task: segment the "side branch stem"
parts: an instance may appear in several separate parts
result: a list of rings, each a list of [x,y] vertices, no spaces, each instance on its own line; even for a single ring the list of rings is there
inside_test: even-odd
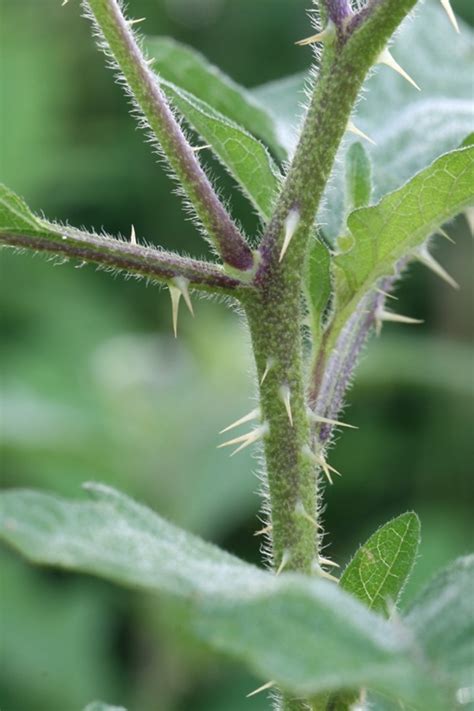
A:
[[[65,228],[60,234],[49,233],[44,235],[32,235],[13,232],[0,232],[0,245],[47,253],[60,257],[77,259],[83,262],[96,264],[105,268],[123,271],[129,274],[155,281],[168,282],[175,277],[183,277],[189,281],[190,286],[197,289],[234,295],[242,284],[236,279],[227,275],[219,266],[206,262],[183,257],[163,250],[131,244],[115,239],[95,236],[69,228]]]
[[[110,51],[125,78],[131,93],[156,137],[166,158],[193,206],[200,221],[225,262],[236,269],[247,270],[253,268],[253,257],[251,249],[239,231],[215,192],[168,104],[159,86],[157,77],[150,69],[130,27],[123,15],[117,0],[84,0],[86,7],[90,7],[100,33],[105,41],[104,47],[106,54]]]

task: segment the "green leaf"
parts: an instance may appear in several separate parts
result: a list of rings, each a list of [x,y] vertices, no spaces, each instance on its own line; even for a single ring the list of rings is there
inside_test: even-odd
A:
[[[244,661],[265,679],[273,679],[289,692],[310,697],[324,691],[368,687],[414,703],[421,709],[445,711],[446,701],[442,684],[429,679],[423,665],[418,666],[411,636],[368,609],[352,596],[326,580],[293,574],[273,575],[247,564],[164,521],[147,509],[104,485],[90,484],[86,486],[93,500],[72,501],[41,492],[14,490],[4,492],[1,497],[0,536],[34,562],[95,574],[128,586],[177,595],[188,601],[190,623],[197,634],[213,646]]]
[[[474,555],[470,555],[457,560],[439,573],[426,587],[417,598],[406,615],[405,622],[416,636],[422,646],[425,657],[437,672],[446,676],[452,687],[452,692],[459,704],[466,704],[473,701],[474,653]]]
[[[348,219],[348,226],[355,241],[354,248],[336,257],[334,262],[338,268],[336,283],[339,309],[351,302],[357,302],[375,283],[378,278],[395,273],[396,264],[403,258],[415,256],[414,251],[447,220],[455,216],[474,201],[474,147],[455,150],[442,156],[398,190],[385,196],[377,205],[353,211]]]
[[[127,710],[123,707],[112,706],[99,701],[96,701],[89,704],[85,707],[83,711],[125,711]]]
[[[398,62],[417,82],[423,91],[418,92],[399,75],[386,66],[378,66],[365,83],[364,101],[359,102],[354,122],[376,142],[376,146],[366,145],[373,166],[374,200],[378,200],[384,195],[400,186],[442,153],[455,149],[472,129],[473,102],[472,85],[472,46],[474,35],[472,28],[460,21],[461,31],[460,35],[450,35],[450,28],[440,2],[434,1],[419,4],[414,18],[410,17],[405,21],[397,34],[391,51]],[[290,152],[294,149],[304,96],[304,84],[309,78],[305,75],[297,75],[255,89],[254,95],[269,111],[277,113],[279,132]],[[345,159],[347,148],[352,140],[349,135],[339,152],[319,218],[320,223],[325,225],[325,234],[333,240],[338,236],[343,228],[344,208]]]
[[[416,514],[409,512],[390,521],[373,534],[358,550],[346,568],[340,580],[341,587],[352,594],[372,609],[388,616],[392,605],[396,603],[412,569],[416,558],[420,537],[420,523]]]
[[[331,278],[330,273],[331,255],[328,248],[319,238],[314,238],[310,248],[306,273],[305,284],[314,337],[317,339],[322,327],[322,317],[327,306],[331,291]]]
[[[261,139],[279,158],[286,158],[286,153],[278,137],[276,123],[271,115],[255,98],[251,93],[227,76],[197,51],[172,39],[164,37],[150,37],[145,40],[145,47],[149,56],[155,59],[154,67],[162,78],[192,94],[235,123]]]
[[[358,208],[367,206],[370,202],[372,191],[372,168],[369,156],[361,143],[356,142],[350,146],[347,152],[346,161],[346,207],[348,212]]]
[[[23,232],[33,233],[49,231],[45,227],[45,223],[32,213],[28,206],[19,196],[2,184],[0,184],[0,231],[9,232],[13,232],[18,231]]]
[[[220,160],[240,186],[263,218],[268,219],[271,214],[273,204],[279,185],[278,170],[264,145],[245,130],[187,92],[162,80],[161,85],[167,96],[191,125],[211,147]]]

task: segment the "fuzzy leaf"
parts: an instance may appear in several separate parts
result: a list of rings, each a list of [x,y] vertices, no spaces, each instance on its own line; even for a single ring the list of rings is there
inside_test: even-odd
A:
[[[199,99],[169,83],[162,81],[161,85],[167,96],[190,124],[212,148],[217,156],[240,186],[263,218],[269,219],[273,203],[279,185],[278,170],[264,145],[245,130],[219,113]]]
[[[416,514],[409,512],[390,521],[373,534],[359,549],[344,571],[340,581],[341,587],[355,596],[373,610],[388,615],[392,604],[396,603],[414,565],[420,539],[420,523]]]
[[[416,708],[444,711],[447,701],[442,683],[427,677],[428,672],[421,664],[417,666],[412,637],[370,610],[336,585],[324,580],[293,574],[283,574],[278,577],[247,564],[164,521],[150,511],[108,487],[90,483],[87,488],[93,500],[72,501],[44,493],[25,490],[12,490],[2,493],[0,513],[0,536],[32,561],[95,574],[125,585],[180,596],[189,602],[189,622],[199,636],[216,648],[240,658],[265,679],[273,679],[290,692],[308,697],[321,692],[367,686],[414,704]]]
[[[370,160],[364,146],[360,143],[356,142],[350,146],[347,152],[346,161],[346,208],[348,212],[358,208],[367,206],[370,202],[372,191],[372,168]]]
[[[144,41],[148,56],[155,59],[154,67],[161,77],[195,96],[229,119],[264,141],[277,157],[284,158],[285,152],[280,143],[274,119],[245,88],[239,85],[212,64],[201,54],[195,50],[170,38],[162,37],[149,37]]]
[[[434,577],[414,602],[405,618],[405,622],[419,640],[425,655],[431,665],[440,674],[445,674],[452,685],[452,691],[459,703],[465,704],[472,701],[474,667],[474,554],[458,559]]]
[[[373,166],[374,201],[397,188],[441,154],[456,148],[472,128],[473,104],[472,79],[472,49],[474,34],[472,28],[460,21],[461,32],[458,36],[454,33],[438,0],[418,4],[416,15],[407,19],[397,33],[391,50],[395,58],[420,86],[423,91],[419,92],[387,66],[378,66],[365,83],[364,99],[358,105],[354,122],[376,142],[375,146],[365,145]],[[257,88],[254,92],[255,98],[278,117],[278,129],[290,153],[294,150],[302,107],[305,103],[304,85],[307,80],[307,75],[298,75]],[[334,240],[343,229],[344,207],[345,159],[347,148],[351,141],[350,134],[341,147],[318,221],[325,226],[325,235]]]
[[[336,257],[334,261],[338,268],[336,283],[339,309],[352,301],[357,302],[375,283],[378,278],[392,274],[398,261],[407,256],[435,232],[438,227],[474,202],[474,147],[469,147],[456,150],[442,156],[398,190],[385,196],[377,205],[353,211],[348,218],[348,226],[356,243],[351,250]]]

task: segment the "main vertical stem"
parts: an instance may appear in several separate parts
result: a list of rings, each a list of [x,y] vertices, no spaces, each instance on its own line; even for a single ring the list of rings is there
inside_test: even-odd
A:
[[[264,438],[265,461],[270,503],[272,553],[274,569],[294,570],[310,574],[317,556],[317,481],[314,465],[305,449],[310,443],[310,428],[306,410],[302,362],[301,307],[299,290],[294,288],[293,279],[277,267],[261,285],[245,305],[250,328],[260,387],[261,417],[267,428]],[[289,396],[290,417],[284,398]]]

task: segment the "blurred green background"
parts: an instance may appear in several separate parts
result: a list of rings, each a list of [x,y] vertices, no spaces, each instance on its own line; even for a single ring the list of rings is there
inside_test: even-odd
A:
[[[149,504],[162,515],[249,560],[259,560],[258,541],[253,536],[259,504],[256,461],[247,453],[233,459],[217,448],[217,431],[252,407],[253,375],[247,335],[238,315],[207,299],[197,302],[195,322],[183,310],[178,341],[171,337],[169,296],[141,283],[112,278],[90,267],[56,266],[39,257],[1,254],[2,344],[2,465],[4,486],[35,486],[77,497],[81,482],[92,479],[110,483]],[[345,475],[327,494],[328,553],[342,564],[369,533],[391,516],[412,508],[420,514],[424,533],[420,557],[405,600],[439,567],[473,545],[470,521],[473,375],[471,343],[472,305],[472,243],[463,217],[449,229],[458,245],[441,244],[437,256],[463,287],[456,293],[420,268],[414,268],[399,291],[399,311],[426,319],[419,329],[387,327],[381,339],[370,344],[351,392],[345,417],[361,429],[341,435],[330,461]],[[167,179],[127,112],[126,102],[94,46],[76,0],[62,8],[59,0],[0,0],[1,180],[50,218],[129,235],[132,222],[139,237],[196,255],[206,254],[204,243],[183,216]],[[136,711],[265,709],[266,699],[243,699],[258,681],[230,661],[218,658],[187,636],[177,604],[122,590],[89,578],[30,568],[8,550],[2,550],[0,704],[2,711],[76,711],[96,697]],[[307,68],[309,55],[294,46],[294,40],[308,34],[305,0],[129,0],[133,17],[146,16],[144,32],[167,34],[196,47],[238,81],[250,87]],[[453,8],[473,24],[474,10],[471,0],[453,0]],[[253,227],[242,198],[233,196],[233,210],[246,226]],[[214,166],[225,193],[231,185]]]

